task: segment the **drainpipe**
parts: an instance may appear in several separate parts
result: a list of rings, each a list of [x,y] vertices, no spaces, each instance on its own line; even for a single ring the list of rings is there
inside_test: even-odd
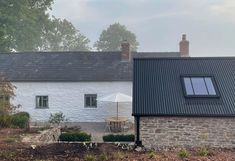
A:
[[[139,116],[135,116],[136,122],[136,140],[135,144],[138,146],[142,146],[142,142],[140,140],[140,117]]]

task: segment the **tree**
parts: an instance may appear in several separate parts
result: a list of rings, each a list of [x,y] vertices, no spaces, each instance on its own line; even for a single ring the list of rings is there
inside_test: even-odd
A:
[[[47,12],[51,7],[53,0],[1,0],[0,3],[0,52],[7,52],[12,50],[21,51],[33,51],[38,49],[38,46],[41,46],[42,41],[41,40],[42,34],[46,27],[49,21],[49,13]]]
[[[111,25],[105,30],[103,30],[97,42],[95,42],[94,46],[97,50],[102,51],[115,51],[120,50],[120,47],[123,40],[127,40],[127,42],[129,42],[131,46],[131,50],[134,51],[136,51],[139,45],[139,43],[137,42],[135,34],[130,31],[129,32],[125,26],[118,23],[115,23]]]
[[[16,87],[15,86],[11,84],[11,82],[7,80],[4,76],[0,75],[0,116],[3,115],[5,115],[10,113],[15,109],[15,105],[14,107],[10,102],[10,100],[12,97],[13,99],[15,95],[14,91]]]
[[[65,19],[60,19],[53,17],[53,19],[52,19],[49,27],[48,30],[45,30],[43,35],[42,42],[43,42],[42,46],[40,50],[53,51],[76,51],[74,50],[86,51],[90,49],[89,45],[90,40],[84,36],[74,27],[72,23],[71,23]]]

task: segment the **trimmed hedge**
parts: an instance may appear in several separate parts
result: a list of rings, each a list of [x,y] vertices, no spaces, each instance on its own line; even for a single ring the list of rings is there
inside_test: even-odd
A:
[[[59,138],[60,141],[69,141],[67,142],[72,141],[91,141],[91,135],[88,134],[84,132],[75,133],[77,132],[70,132],[72,133],[68,132],[70,133],[62,133]]]
[[[106,142],[133,142],[135,140],[135,136],[133,134],[123,135],[116,135],[111,134],[103,136],[103,141]]]

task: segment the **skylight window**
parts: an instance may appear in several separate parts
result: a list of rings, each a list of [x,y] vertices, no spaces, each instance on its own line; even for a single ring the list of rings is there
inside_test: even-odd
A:
[[[183,81],[185,94],[186,96],[199,97],[218,97],[218,92],[216,90],[215,82],[214,82],[212,77],[208,77],[190,76],[185,76],[187,77],[183,77]]]

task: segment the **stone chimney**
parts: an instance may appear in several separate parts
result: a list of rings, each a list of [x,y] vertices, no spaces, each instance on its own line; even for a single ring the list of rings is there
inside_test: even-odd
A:
[[[121,56],[122,60],[126,61],[130,61],[131,59],[130,44],[126,41],[128,40],[124,40],[121,45]]]
[[[179,44],[179,50],[182,58],[183,57],[189,57],[189,42],[190,41],[186,40],[186,34],[183,34],[182,37],[182,39]]]

